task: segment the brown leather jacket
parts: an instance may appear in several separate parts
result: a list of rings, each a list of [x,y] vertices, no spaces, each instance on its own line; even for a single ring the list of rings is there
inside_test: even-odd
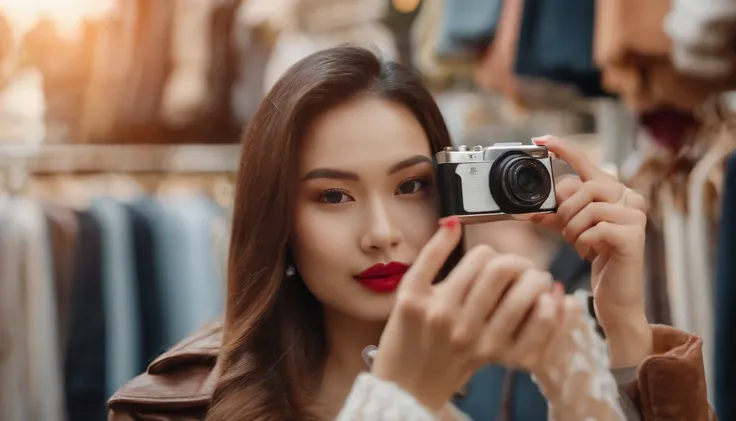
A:
[[[145,373],[135,378],[115,393],[109,401],[109,421],[196,421],[203,420],[217,381],[216,361],[222,338],[222,326],[218,323],[206,327],[178,344],[151,363]],[[639,407],[644,421],[711,421],[716,419],[707,402],[705,379],[702,357],[702,343],[699,338],[666,326],[654,325],[654,353],[641,364],[638,375],[638,381],[633,383],[627,392]]]

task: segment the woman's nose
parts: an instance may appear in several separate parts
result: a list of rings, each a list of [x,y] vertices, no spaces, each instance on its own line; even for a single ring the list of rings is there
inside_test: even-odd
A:
[[[402,240],[402,233],[392,221],[391,214],[388,204],[381,201],[374,201],[371,205],[366,216],[364,232],[361,239],[361,248],[366,252],[373,252],[381,250],[387,250],[400,244]]]

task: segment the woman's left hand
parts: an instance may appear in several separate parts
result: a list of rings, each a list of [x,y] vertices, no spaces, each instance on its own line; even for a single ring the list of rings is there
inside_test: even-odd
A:
[[[609,341],[613,366],[627,366],[636,365],[651,352],[651,330],[645,316],[643,290],[645,234],[647,220],[645,199],[590,162],[583,152],[563,140],[550,136],[533,139],[536,144],[546,147],[570,165],[579,176],[567,176],[557,181],[555,186],[558,209],[556,213],[536,216],[531,220],[561,229],[563,237],[572,244],[580,255],[592,263],[591,284],[594,296],[597,318]]]

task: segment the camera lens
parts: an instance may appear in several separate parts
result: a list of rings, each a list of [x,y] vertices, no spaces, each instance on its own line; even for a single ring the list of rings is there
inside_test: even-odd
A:
[[[520,168],[516,175],[515,183],[518,187],[520,192],[524,194],[535,194],[539,193],[539,188],[543,182],[542,177],[536,169],[527,167],[523,168]]]
[[[504,189],[510,194],[510,198],[519,205],[534,206],[542,204],[549,193],[549,185],[546,185],[545,180],[549,178],[547,170],[539,161],[530,158],[526,159],[522,158],[516,160],[508,166],[501,181],[505,185]]]
[[[490,173],[489,185],[493,196],[502,211],[506,213],[520,213],[537,211],[547,199],[551,191],[552,181],[548,170],[542,162],[521,152],[510,152],[495,161]]]

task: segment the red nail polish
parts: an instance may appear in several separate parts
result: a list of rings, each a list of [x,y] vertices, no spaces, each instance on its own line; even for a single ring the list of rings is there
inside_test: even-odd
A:
[[[555,281],[553,284],[553,288],[555,293],[559,295],[564,295],[564,288],[563,284],[559,281]]]
[[[439,225],[445,227],[449,229],[454,229],[458,224],[459,226],[459,218],[456,216],[448,216],[450,217],[441,218],[439,221]]]

